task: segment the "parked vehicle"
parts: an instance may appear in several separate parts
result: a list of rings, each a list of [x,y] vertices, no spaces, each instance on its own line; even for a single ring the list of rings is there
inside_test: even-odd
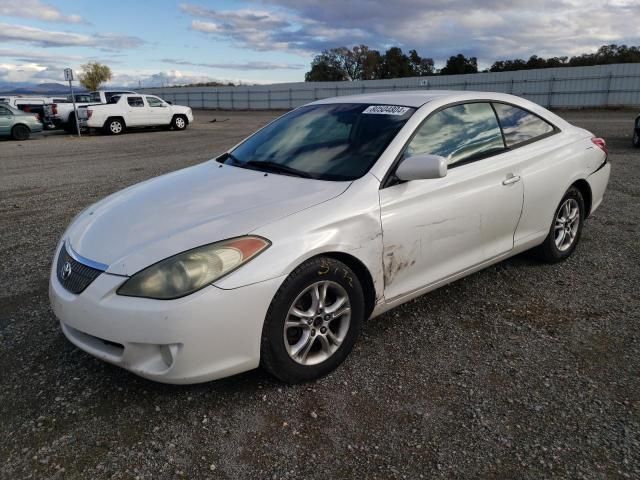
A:
[[[531,248],[543,261],[562,262],[574,252],[586,220],[601,204],[610,173],[605,141],[529,101],[511,95],[482,92],[410,91],[346,96],[320,100],[283,115],[216,159],[140,183],[110,196],[87,208],[70,224],[57,247],[50,278],[50,301],[66,337],[81,350],[147,378],[168,383],[200,383],[262,366],[284,382],[298,382],[316,378],[336,368],[352,350],[363,321],[425,293]]]
[[[634,130],[632,140],[633,145],[637,148],[640,148],[640,115],[635,119],[634,126]]]
[[[27,113],[13,107],[5,103],[0,103],[0,137],[10,137],[16,140],[27,140],[32,134],[42,132],[43,128],[42,124],[35,114]]]
[[[32,96],[26,96],[18,95],[16,96],[12,96],[0,97],[0,103],[8,104],[8,105],[24,112],[37,115],[42,124],[47,128],[55,128],[52,122],[47,121],[45,117],[44,106],[52,101],[51,97]]]
[[[77,129],[74,110],[74,105],[70,94],[66,99],[62,99],[56,102],[44,105],[44,110],[45,120],[51,123],[57,128],[62,128],[67,132],[72,133],[76,133]],[[75,104],[76,108],[81,106],[94,104],[92,103],[90,94],[75,94]]]
[[[137,94],[133,91],[121,90],[101,90],[99,91],[94,91],[90,93],[90,101],[93,103],[99,103],[103,104],[110,103],[111,98],[114,96],[119,96],[125,94]]]
[[[112,96],[107,104],[101,105],[93,105],[83,108],[78,111],[81,127],[101,129],[107,133],[114,135],[120,134],[128,128],[133,128],[159,126],[181,130],[185,129],[193,120],[193,116],[191,108],[183,106],[172,105],[155,96],[138,94],[125,94],[118,96]]]

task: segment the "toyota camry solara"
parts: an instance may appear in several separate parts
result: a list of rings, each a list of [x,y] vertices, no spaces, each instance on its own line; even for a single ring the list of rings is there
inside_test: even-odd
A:
[[[411,299],[525,250],[534,249],[540,259],[552,263],[566,259],[576,248],[585,221],[601,203],[610,173],[605,141],[533,103],[511,95],[479,92],[420,91],[350,96],[320,100],[287,113],[215,159],[129,187],[87,208],[71,223],[56,249],[50,280],[50,302],[68,340],[88,353],[146,378],[169,383],[191,383],[212,380],[261,366],[284,382],[306,381],[328,373],[344,361],[356,342],[363,321]]]

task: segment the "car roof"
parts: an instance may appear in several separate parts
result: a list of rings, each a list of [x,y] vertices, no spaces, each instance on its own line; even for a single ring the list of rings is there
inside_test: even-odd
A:
[[[420,107],[434,100],[442,100],[446,102],[467,101],[478,99],[479,100],[492,100],[522,104],[529,101],[512,95],[492,92],[454,90],[408,90],[406,91],[395,91],[381,92],[342,96],[322,99],[311,103],[312,104],[349,103],[356,103],[398,105],[416,108]]]

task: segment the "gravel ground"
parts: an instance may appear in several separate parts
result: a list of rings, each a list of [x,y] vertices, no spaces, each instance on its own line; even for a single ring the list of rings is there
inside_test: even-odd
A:
[[[339,370],[318,382],[285,387],[259,370],[219,381],[187,387],[155,384],[94,359],[71,345],[63,338],[47,300],[47,276],[57,240],[72,217],[89,203],[130,184],[210,158],[275,116],[273,112],[196,112],[196,122],[185,132],[137,132],[118,137],[94,136],[80,139],[54,133],[26,142],[0,141],[0,478],[154,478],[383,478],[640,478],[640,345],[639,322],[640,254],[640,151],[629,147],[633,112],[613,111],[561,112],[567,119],[608,139],[614,169],[604,204],[587,223],[575,256],[560,265],[543,265],[521,255],[413,301],[365,324],[356,349]]]

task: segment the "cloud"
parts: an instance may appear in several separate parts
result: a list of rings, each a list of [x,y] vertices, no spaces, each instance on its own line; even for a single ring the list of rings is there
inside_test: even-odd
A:
[[[527,56],[534,54],[548,56],[580,53],[594,49],[603,44],[615,42],[640,42],[640,36],[637,23],[640,12],[640,2],[619,0],[604,7],[601,0],[516,0],[508,2],[501,0],[435,0],[428,2],[417,0],[394,0],[392,9],[387,0],[368,0],[365,7],[363,2],[345,2],[341,0],[325,0],[321,3],[311,0],[265,0],[268,4],[291,11],[294,15],[310,19],[333,28],[357,28],[369,32],[369,42],[378,47],[397,42],[406,48],[416,48],[423,54],[442,59],[459,52],[475,55],[486,61],[491,61],[500,57]]]
[[[189,4],[181,4],[180,8],[185,13],[196,18],[192,20],[191,29],[222,39],[228,40],[241,47],[259,51],[286,51],[307,56],[330,44],[333,46],[345,43],[353,43],[367,38],[366,33],[358,28],[334,28],[329,25],[299,16],[294,14],[251,9],[225,10],[217,10]]]
[[[3,81],[15,83],[22,82],[31,81],[37,74],[46,69],[47,68],[36,64],[23,64],[19,65],[7,63],[0,63],[0,77]]]
[[[46,4],[39,0],[10,0],[3,5],[0,5],[0,16],[9,16],[35,19],[43,21],[79,24],[80,23],[88,23],[79,15],[74,14],[68,15],[62,14],[56,7]]]
[[[93,47],[105,50],[112,50],[132,48],[137,47],[145,43],[142,39],[134,36],[119,35],[110,33],[89,35],[67,32],[51,31],[28,26],[0,23],[0,41],[15,42],[21,42],[35,45],[43,47],[67,47],[72,46],[79,47]]]
[[[160,61],[169,64],[191,66],[219,69],[224,69],[240,71],[265,70],[298,70],[306,66],[302,64],[293,64],[272,62],[254,61],[239,63],[200,63],[168,58],[165,58]]]
[[[85,57],[74,55],[65,55],[57,54],[53,56],[48,52],[26,51],[23,50],[5,49],[0,48],[0,57],[9,58],[26,63],[38,63],[43,61],[48,62],[54,61],[57,62],[80,62],[85,60]]]
[[[181,11],[192,17],[191,29],[258,51],[284,51],[308,56],[327,48],[363,43],[382,50],[396,44],[407,50],[415,47],[422,55],[433,57],[441,63],[449,56],[460,52],[479,57],[480,62],[486,64],[500,58],[527,57],[533,54],[545,56],[569,55],[592,51],[605,43],[640,43],[640,31],[637,26],[640,15],[640,3],[636,0],[610,0],[604,7],[601,0],[455,0],[365,0],[354,1],[334,0],[254,0],[260,9],[217,10],[190,4],[181,4]]]

